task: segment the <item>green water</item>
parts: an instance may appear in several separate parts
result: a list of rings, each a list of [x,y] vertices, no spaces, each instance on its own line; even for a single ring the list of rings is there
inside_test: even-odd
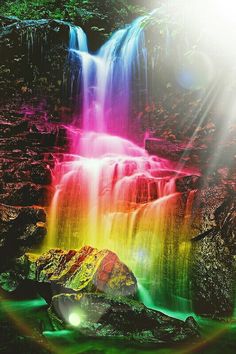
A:
[[[159,347],[151,347],[136,345],[127,342],[101,339],[91,339],[80,337],[73,330],[53,331],[46,312],[47,306],[45,302],[40,298],[26,301],[18,300],[6,300],[2,298],[0,305],[0,325],[5,321],[9,321],[24,336],[30,336],[35,337],[35,331],[43,333],[43,340],[40,340],[39,346],[42,346],[42,352],[45,353],[45,346],[49,353],[62,354],[132,354],[140,353],[141,354],[167,354],[171,353],[176,354],[194,353],[213,354],[236,354],[236,322],[224,323],[203,319],[195,316],[200,326],[202,337],[200,341],[193,345],[181,345],[163,348]],[[180,314],[171,313],[163,310],[166,313],[182,319],[186,319],[186,314]],[[7,349],[1,349],[4,348],[4,343],[0,343],[0,349],[0,353],[5,354]],[[11,347],[7,353],[16,353],[15,349]],[[21,354],[35,354],[32,352],[25,352]]]

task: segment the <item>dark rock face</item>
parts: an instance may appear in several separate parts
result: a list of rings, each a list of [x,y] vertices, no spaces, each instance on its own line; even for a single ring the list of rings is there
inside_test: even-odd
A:
[[[26,107],[18,111],[14,110],[7,105],[2,110],[0,116],[0,227],[0,268],[3,269],[7,268],[10,262],[41,242],[46,234],[45,222],[46,220],[46,212],[41,208],[49,205],[53,192],[51,185],[52,179],[51,170],[54,165],[54,152],[61,152],[67,149],[67,140],[65,128],[53,120],[49,113],[47,116],[41,107],[34,110]]]
[[[228,190],[227,184],[220,183],[222,184],[209,185],[202,188],[198,190],[195,196],[192,207],[192,227],[194,231],[194,236],[199,235],[211,230],[217,226],[215,215],[216,211],[219,207],[223,205],[225,199],[229,198],[230,194],[235,192]],[[225,210],[225,208],[222,209]]]
[[[233,195],[224,201],[213,213],[212,222],[213,227],[206,229],[205,233],[199,235],[193,240],[192,259],[192,275],[193,303],[195,312],[202,315],[219,318],[230,316],[233,314],[235,302],[236,256],[236,250],[235,225],[236,219],[235,196]]]
[[[44,206],[49,204],[52,192],[50,186],[52,181],[51,172],[53,165],[53,155],[50,153],[62,151],[67,148],[66,131],[58,123],[50,122],[50,116],[46,117],[44,112],[23,110],[21,112],[9,111],[6,106],[0,116],[0,176],[2,181],[0,185],[0,202],[8,205],[21,206],[39,205]]]
[[[144,305],[132,300],[122,297],[112,297],[102,294],[80,293],[82,294],[62,294],[53,297],[51,306],[49,309],[49,314],[55,329],[62,329],[70,324],[70,315],[74,313],[80,314],[81,320],[77,330],[80,334],[93,337],[109,337],[141,343],[157,344],[183,342],[183,341],[196,339],[198,336],[198,329],[194,319],[189,317],[185,322],[169,317],[160,312],[155,311],[147,308]]]
[[[62,97],[65,97],[66,82],[63,82],[64,68],[66,72],[68,42],[69,38],[69,24],[61,21],[50,20],[28,21],[22,21],[15,18],[9,18],[1,17],[0,39],[1,57],[0,80],[0,102],[1,106],[0,121],[0,203],[4,205],[4,215],[8,214],[9,220],[1,221],[0,242],[0,268],[5,271],[15,258],[39,244],[43,239],[46,233],[45,223],[46,215],[44,211],[35,206],[47,207],[50,203],[53,192],[51,185],[52,179],[51,171],[54,165],[54,153],[64,152],[68,146],[66,130],[61,124],[59,115],[70,116],[70,110],[63,110]],[[42,218],[38,216],[37,210],[41,210]],[[2,278],[6,279],[10,276],[6,273]],[[57,113],[51,115],[52,111]]]
[[[63,74],[67,56],[67,50],[69,35],[69,26],[66,22],[53,20],[23,21],[14,19],[9,22],[7,18],[0,30],[1,63],[0,74],[0,88],[1,100],[7,100],[11,97],[15,98],[18,96],[26,102],[32,99],[36,94],[38,98],[47,98],[48,103],[54,108],[62,101],[63,95]]]
[[[23,279],[32,281],[39,285],[45,285],[49,290],[42,294],[48,302],[52,293],[56,294],[67,291],[74,292],[86,291],[93,292],[102,292],[113,295],[135,296],[137,289],[137,282],[133,274],[126,265],[121,262],[115,253],[108,250],[98,250],[89,246],[85,246],[78,251],[74,250],[66,251],[59,249],[53,249],[39,256],[32,254],[26,254],[17,261],[15,272],[11,272],[9,282],[14,282],[17,286]]]
[[[32,207],[15,207],[3,205],[0,205],[0,256],[1,258],[0,269],[7,266],[11,260],[11,258],[21,254],[27,249],[31,247],[40,243],[46,234],[46,230],[44,224],[46,220],[46,214],[42,208]]]
[[[193,247],[193,256],[194,268],[192,274],[193,298],[194,310],[199,314],[212,317],[226,317],[232,315],[234,308],[234,281],[233,262],[231,252],[224,240],[219,232],[212,230],[209,234],[202,239],[196,242]]]
[[[203,182],[201,178],[202,177],[200,177],[196,175],[188,175],[190,176],[185,176],[177,178],[176,183],[176,190],[183,193],[186,192],[193,190],[198,190],[201,186]]]

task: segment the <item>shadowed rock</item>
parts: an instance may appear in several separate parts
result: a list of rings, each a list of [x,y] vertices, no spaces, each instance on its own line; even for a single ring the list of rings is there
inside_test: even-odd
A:
[[[53,297],[51,306],[48,310],[54,329],[58,330],[66,327],[71,326],[70,315],[75,314],[79,315],[80,323],[77,329],[79,333],[85,336],[96,337],[109,337],[141,343],[152,344],[159,344],[180,342],[195,339],[199,336],[196,322],[192,317],[188,317],[185,322],[170,317],[160,312],[149,309],[136,301],[122,297],[112,297],[102,294],[80,293],[82,294],[61,294]]]
[[[235,196],[233,193],[230,197],[225,199],[223,203],[214,211],[208,197],[208,208],[211,212],[211,219],[213,227],[204,232],[193,239],[192,256],[192,270],[191,281],[194,311],[198,314],[217,318],[227,317],[232,316],[234,310],[235,298],[235,291],[236,265],[235,261],[236,251],[235,241],[236,237],[235,230],[236,215],[235,200]],[[215,206],[219,201],[217,198],[217,194],[215,194]]]
[[[22,249],[25,250],[30,247],[40,242],[46,234],[46,230],[44,224],[46,217],[44,210],[42,208],[32,207],[15,207],[3,205],[0,204],[0,250],[1,262],[2,266],[6,267],[9,260],[16,255],[23,254]]]

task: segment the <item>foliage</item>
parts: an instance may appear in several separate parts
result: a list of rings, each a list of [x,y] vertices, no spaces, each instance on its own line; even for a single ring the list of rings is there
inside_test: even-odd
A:
[[[49,18],[65,20],[72,22],[78,25],[81,24],[85,26],[87,25],[94,28],[94,30],[103,31],[107,33],[123,25],[128,22],[133,18],[148,10],[144,7],[135,5],[135,1],[129,0],[67,0],[17,0],[13,1],[9,0],[0,2],[0,14],[7,16],[16,16],[22,19],[32,19]]]

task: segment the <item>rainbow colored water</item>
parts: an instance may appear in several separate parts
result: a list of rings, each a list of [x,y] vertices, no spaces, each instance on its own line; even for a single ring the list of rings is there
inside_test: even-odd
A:
[[[143,28],[146,17],[141,17],[124,29],[117,31],[111,38],[96,54],[89,53],[85,33],[75,27],[71,27],[69,62],[80,67],[79,74],[70,76],[71,92],[77,96],[77,106],[75,120],[77,127],[73,126],[68,127],[68,136],[71,142],[70,153],[59,156],[54,171],[54,179],[55,193],[50,210],[49,223],[49,235],[46,247],[78,248],[85,245],[111,249],[132,269],[139,281],[140,287],[148,292],[155,305],[180,310],[189,310],[188,260],[190,248],[189,218],[193,193],[184,196],[176,191],[176,179],[189,174],[189,171],[180,170],[170,161],[151,156],[142,148],[124,138],[128,133],[130,111],[132,100],[132,86],[134,81],[140,83],[137,94],[147,100],[147,53]]]

